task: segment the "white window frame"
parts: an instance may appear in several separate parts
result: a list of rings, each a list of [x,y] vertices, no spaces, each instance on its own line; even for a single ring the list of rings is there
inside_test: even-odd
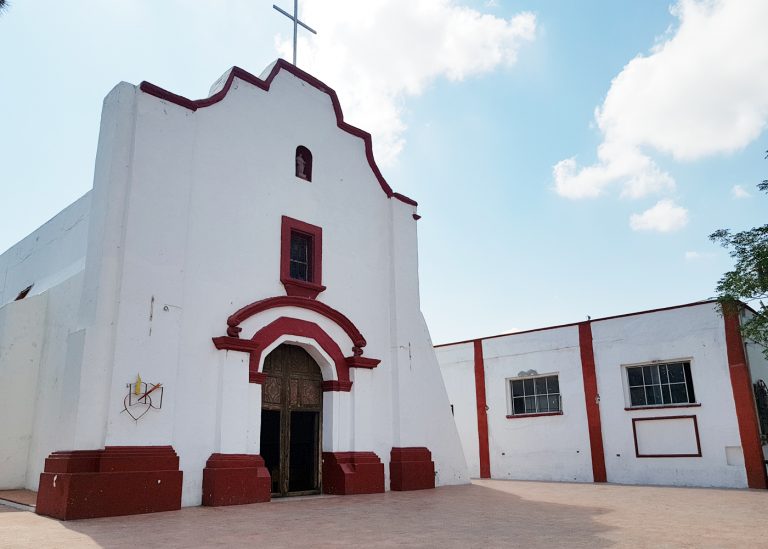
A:
[[[698,398],[697,384],[695,379],[694,370],[694,366],[695,362],[693,357],[687,357],[664,359],[656,359],[633,363],[622,364],[620,365],[625,404],[625,409],[630,410],[639,410],[649,408],[666,408],[700,406]],[[691,375],[691,382],[693,386],[696,399],[696,402],[682,403],[650,404],[633,406],[631,399],[628,372],[629,368],[675,363],[688,362]]]
[[[543,414],[563,414],[564,411],[562,385],[560,385],[560,372],[559,371],[526,376],[514,376],[505,378],[505,390],[507,405],[507,417],[534,417]],[[514,411],[512,395],[512,381],[513,381],[550,377],[553,376],[557,376],[558,380],[559,391],[560,410],[555,412],[536,412],[520,414],[515,414]]]

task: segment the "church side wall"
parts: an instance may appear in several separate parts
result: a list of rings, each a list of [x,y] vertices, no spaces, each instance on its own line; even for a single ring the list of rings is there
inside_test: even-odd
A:
[[[24,488],[29,448],[32,440],[36,397],[46,313],[47,295],[43,294],[7,304],[0,309],[0,416],[3,425],[0,434],[0,489]]]
[[[479,449],[477,433],[477,416],[474,365],[474,351],[472,342],[435,348],[438,361],[441,367],[443,379],[454,416],[463,451],[468,467],[468,471],[471,478],[480,478]]]
[[[35,392],[31,397],[35,411],[31,442],[27,459],[25,484],[28,489],[37,490],[40,474],[43,470],[45,458],[54,451],[73,448],[78,404],[82,398],[91,398],[91,390],[85,380],[85,389],[81,391],[80,371],[85,330],[78,328],[77,321],[84,273],[81,272],[46,292],[47,304],[44,327],[44,333],[38,343],[40,350],[39,374]]]
[[[83,269],[86,250],[91,200],[91,193],[88,192],[29,235],[0,255],[0,306],[13,301],[24,288],[33,285],[29,295],[37,295],[65,280]]]
[[[413,210],[404,204],[391,201],[393,228],[392,232],[393,252],[392,272],[393,292],[391,303],[393,324],[392,329],[394,338],[393,355],[396,366],[394,370],[393,383],[394,441],[392,445],[396,447],[428,446],[435,464],[436,483],[440,485],[462,484],[468,482],[468,472],[457,430],[451,414],[450,404],[427,326],[420,310],[418,271],[417,228],[412,216]]]

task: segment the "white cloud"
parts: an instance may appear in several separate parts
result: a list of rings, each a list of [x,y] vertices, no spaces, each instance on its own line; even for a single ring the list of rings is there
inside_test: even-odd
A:
[[[733,198],[740,199],[747,198],[752,195],[741,185],[737,185],[732,186],[731,193]]]
[[[392,164],[403,147],[405,126],[402,118],[405,99],[419,95],[437,79],[442,77],[455,81],[489,72],[502,66],[515,64],[520,46],[534,38],[537,21],[532,13],[524,13],[505,19],[460,6],[453,0],[306,0],[302,5],[301,19],[319,32],[310,38],[305,30],[299,39],[298,65],[337,90],[347,121],[372,133],[377,160],[384,164]],[[292,49],[290,36],[277,36],[275,45],[283,58],[291,59]]]
[[[639,214],[632,214],[630,218],[630,227],[636,231],[641,231],[672,232],[683,228],[688,222],[688,211],[683,207],[679,206],[669,199],[662,199],[649,209]]]
[[[715,154],[729,153],[741,149],[758,137],[768,124],[768,33],[764,30],[768,17],[768,3],[764,0],[680,0],[673,10],[680,22],[673,34],[657,44],[648,55],[639,55],[630,61],[613,81],[602,105],[596,109],[595,119],[604,139],[597,152],[597,163],[581,168],[573,157],[562,161],[553,166],[556,191],[566,198],[597,197],[613,184],[622,184],[624,196],[637,197],[673,190],[675,181],[649,156],[650,150],[665,154],[679,161],[690,161]]]

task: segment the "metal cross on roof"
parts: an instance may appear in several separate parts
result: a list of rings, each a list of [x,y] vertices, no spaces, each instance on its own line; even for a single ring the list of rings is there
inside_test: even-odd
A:
[[[297,61],[297,38],[298,26],[300,25],[313,34],[317,34],[317,32],[298,19],[298,0],[294,0],[294,5],[293,16],[276,5],[273,4],[273,8],[293,21],[293,63],[296,67]]]

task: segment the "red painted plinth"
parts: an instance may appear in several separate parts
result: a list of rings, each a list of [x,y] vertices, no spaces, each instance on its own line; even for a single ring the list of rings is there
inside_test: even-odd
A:
[[[344,495],[378,493],[384,493],[384,466],[378,456],[372,452],[324,452],[322,469],[323,491],[328,494]]]
[[[238,454],[224,454],[214,453],[208,460],[203,471],[203,491],[202,504],[206,506],[221,506],[247,504],[261,502],[269,502],[271,498],[271,478],[262,457],[258,455]]]
[[[390,464],[390,482],[392,490],[401,491],[435,488],[435,474],[434,463],[431,459],[431,453],[426,447],[407,447],[405,448],[392,448]]]
[[[175,510],[180,509],[183,472],[179,471],[179,459],[171,446],[150,446],[146,447],[107,447],[103,450],[91,450],[54,452],[46,459],[44,472],[41,474],[36,507],[36,513],[64,520],[127,515]]]

